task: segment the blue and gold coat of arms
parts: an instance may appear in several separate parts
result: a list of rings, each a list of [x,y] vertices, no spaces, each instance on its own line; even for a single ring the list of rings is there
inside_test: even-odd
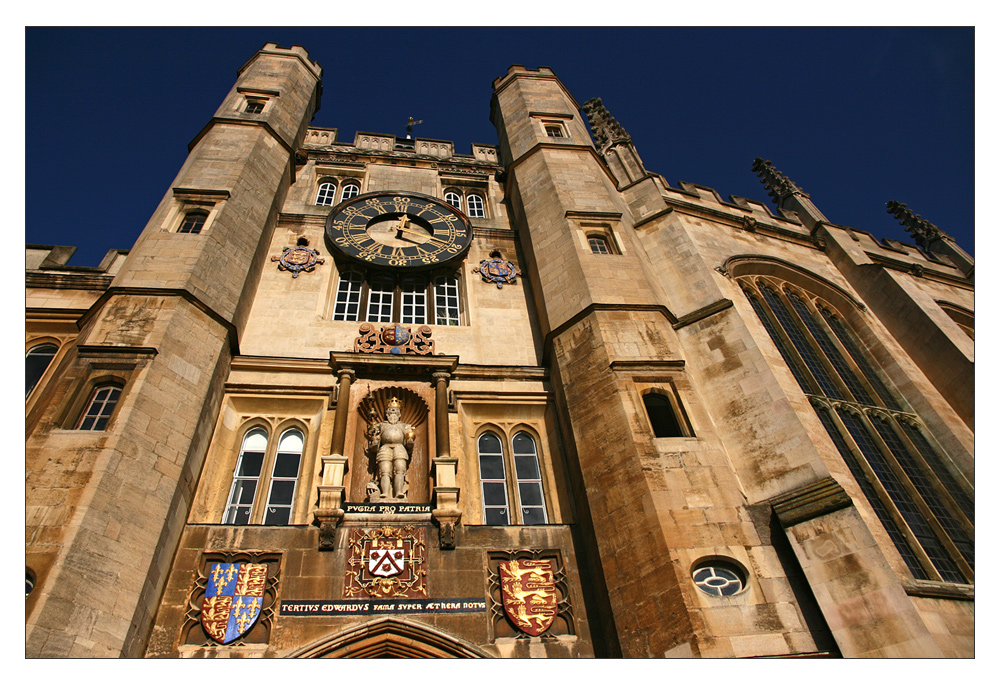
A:
[[[267,577],[267,564],[227,563],[220,562],[211,564],[201,610],[201,623],[207,634],[220,643],[227,644],[247,634],[260,616]]]
[[[484,281],[490,283],[495,283],[499,290],[505,283],[510,284],[516,283],[516,278],[520,273],[513,263],[503,259],[499,250],[494,250],[491,254],[491,259],[481,261],[480,266],[473,269],[473,273],[479,273]]]

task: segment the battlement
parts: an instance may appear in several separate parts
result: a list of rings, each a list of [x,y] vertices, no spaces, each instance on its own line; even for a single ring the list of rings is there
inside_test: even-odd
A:
[[[338,140],[338,128],[311,128],[307,130],[302,146],[307,150],[321,149],[336,146],[341,149],[345,147],[352,147],[361,151],[367,151],[391,153],[409,153],[441,159],[448,159],[454,157],[471,157],[478,161],[491,164],[497,164],[497,146],[484,144],[472,143],[468,155],[456,154],[454,141],[423,138],[403,138],[390,134],[360,131],[356,132],[353,143]]]
[[[268,42],[238,70],[238,75],[242,74],[260,55],[277,55],[294,57],[302,61],[303,64],[319,78],[322,76],[323,69],[318,63],[310,59],[308,55],[308,51],[302,46],[294,45],[290,48],[285,48],[280,46],[274,42]]]

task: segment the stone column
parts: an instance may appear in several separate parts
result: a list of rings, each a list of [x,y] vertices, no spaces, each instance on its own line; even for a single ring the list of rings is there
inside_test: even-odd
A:
[[[355,377],[354,369],[342,368],[338,370],[339,381],[334,430],[331,447],[331,454],[321,457],[323,467],[320,484],[318,488],[319,501],[318,506],[314,511],[314,518],[319,527],[319,550],[332,550],[334,546],[334,531],[344,515],[342,506],[345,487],[344,483],[347,470],[347,458],[344,454],[351,385]]]
[[[434,477],[434,509],[431,514],[439,527],[439,544],[441,549],[455,549],[455,530],[460,521],[462,513],[458,506],[459,490],[456,479],[457,459],[450,456],[450,440],[448,418],[447,384],[451,374],[447,372],[436,372],[431,375],[435,386],[435,422],[436,454],[433,460]]]

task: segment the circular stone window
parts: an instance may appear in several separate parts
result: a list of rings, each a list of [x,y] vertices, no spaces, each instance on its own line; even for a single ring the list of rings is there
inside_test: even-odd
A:
[[[732,596],[744,590],[746,582],[746,575],[734,564],[719,560],[711,560],[696,564],[692,577],[697,587],[707,594],[715,596]]]

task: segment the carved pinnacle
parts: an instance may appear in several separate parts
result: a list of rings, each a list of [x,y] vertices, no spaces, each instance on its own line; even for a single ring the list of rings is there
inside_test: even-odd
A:
[[[760,178],[773,201],[780,206],[782,201],[794,195],[807,198],[811,197],[781,172],[775,168],[770,160],[764,160],[759,157],[753,161],[752,169]]]
[[[587,116],[590,127],[598,147],[603,148],[610,144],[617,143],[631,143],[632,139],[620,124],[610,114],[603,104],[600,98],[592,98],[583,104],[582,109]]]
[[[930,222],[923,219],[908,208],[906,204],[895,201],[888,201],[886,205],[888,213],[894,215],[919,246],[926,249],[935,240],[942,238],[952,238]]]

